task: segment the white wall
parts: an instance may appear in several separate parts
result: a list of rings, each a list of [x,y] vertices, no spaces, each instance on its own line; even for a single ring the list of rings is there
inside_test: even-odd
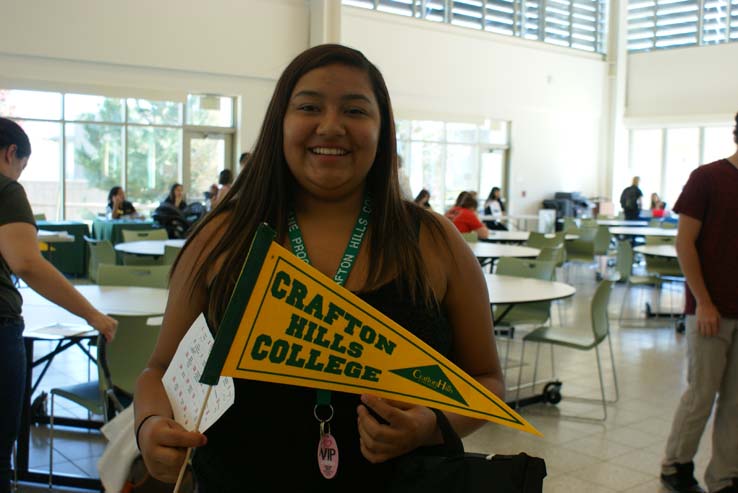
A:
[[[53,88],[55,84],[70,90],[76,86],[83,90],[97,88],[102,92],[118,93],[138,90],[141,95],[173,94],[178,95],[194,92],[219,93],[241,97],[241,148],[248,148],[255,139],[276,79],[289,61],[309,45],[309,7],[301,0],[210,0],[206,2],[191,0],[136,0],[114,1],[86,0],[0,0],[3,23],[0,33],[0,87],[22,87]]]
[[[341,30],[343,43],[361,50],[380,68],[388,84],[397,118],[432,119],[481,122],[486,118],[512,120],[511,150],[510,207],[513,213],[536,212],[543,199],[551,197],[555,191],[580,191],[588,195],[602,194],[599,177],[604,171],[600,152],[604,107],[603,91],[606,86],[606,65],[600,56],[499,35],[344,6]]]
[[[738,109],[738,42],[720,45],[663,50],[629,55],[626,117],[630,120],[675,123],[682,121],[705,123],[712,121],[730,122]]]

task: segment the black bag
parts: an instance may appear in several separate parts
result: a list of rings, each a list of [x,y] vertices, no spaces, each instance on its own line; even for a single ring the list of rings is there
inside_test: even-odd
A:
[[[540,493],[546,472],[545,460],[522,453],[515,455],[500,455],[488,456],[476,453],[464,453],[462,442],[453,430],[444,414],[436,411],[438,424],[443,436],[446,449],[455,450],[454,454],[448,456],[413,454],[398,459],[393,480],[389,490],[390,493],[524,493]]]

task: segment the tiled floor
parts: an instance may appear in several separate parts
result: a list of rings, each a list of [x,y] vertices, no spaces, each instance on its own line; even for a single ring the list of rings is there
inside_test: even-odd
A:
[[[674,322],[668,319],[644,321],[643,312],[647,293],[641,288],[631,289],[626,315],[630,320],[621,327],[618,322],[624,286],[616,285],[610,301],[611,330],[620,390],[620,401],[608,406],[608,421],[595,423],[561,418],[559,414],[572,414],[585,417],[598,417],[602,411],[600,404],[571,401],[572,397],[599,397],[595,351],[582,352],[561,348],[555,350],[556,375],[563,383],[562,393],[565,398],[557,406],[535,405],[521,409],[522,414],[545,435],[540,438],[489,423],[465,440],[466,450],[493,453],[515,453],[523,451],[546,459],[548,476],[544,483],[544,493],[603,493],[607,492],[656,493],[663,492],[658,480],[659,465],[674,409],[685,383],[685,337],[674,332]],[[106,444],[98,433],[56,428],[54,470],[97,477],[96,463]],[[578,291],[574,298],[553,309],[555,320],[561,312],[568,325],[589,325],[589,301],[596,285],[594,271],[580,268],[571,279]],[[45,389],[87,379],[87,365],[80,352],[68,351],[57,359],[41,387]],[[31,467],[42,470],[48,469],[48,429],[37,426],[32,433]],[[708,459],[711,439],[709,424],[695,461],[697,477],[701,480]],[[601,345],[608,398],[613,395],[612,374],[607,345]],[[549,348],[542,348],[539,381],[546,382],[551,378]],[[527,348],[522,382],[531,382],[534,347]],[[680,308],[683,295],[680,286],[661,297],[667,306],[671,300]],[[86,416],[85,412],[59,399],[56,407],[73,416]],[[508,369],[508,388],[516,384],[518,365]],[[511,345],[511,360],[520,359],[520,343]],[[50,491],[46,488],[21,485],[18,491]],[[38,345],[39,355],[47,348]]]

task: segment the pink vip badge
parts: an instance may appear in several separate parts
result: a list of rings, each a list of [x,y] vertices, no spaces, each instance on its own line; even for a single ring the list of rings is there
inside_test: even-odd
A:
[[[318,464],[321,474],[327,479],[332,479],[335,475],[337,471],[339,462],[339,457],[337,445],[334,438],[331,434],[327,433],[322,435],[320,440],[317,454]]]

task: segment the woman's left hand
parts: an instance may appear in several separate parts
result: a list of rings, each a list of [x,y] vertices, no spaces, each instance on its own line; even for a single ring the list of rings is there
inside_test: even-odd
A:
[[[357,407],[361,452],[370,463],[380,463],[407,453],[421,446],[441,443],[440,433],[438,429],[435,413],[428,408],[384,399],[378,397],[364,394],[360,397],[363,404]],[[371,408],[374,412],[385,420],[388,424],[381,424],[372,416],[367,407]]]

